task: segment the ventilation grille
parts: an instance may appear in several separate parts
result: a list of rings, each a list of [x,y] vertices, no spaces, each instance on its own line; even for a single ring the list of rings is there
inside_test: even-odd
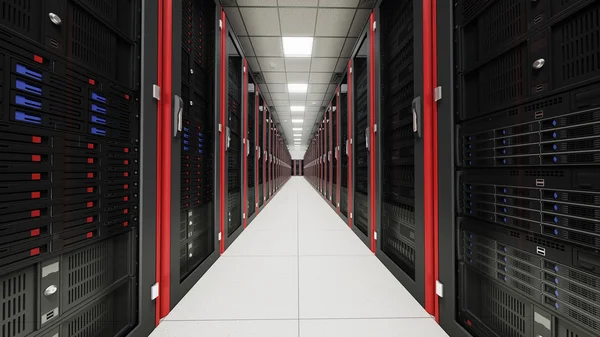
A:
[[[40,0],[0,0],[0,23],[7,27],[32,38],[39,41],[39,33],[40,15],[42,11],[40,9],[42,5]]]
[[[2,337],[16,337],[25,336],[33,331],[33,323],[35,322],[34,309],[35,292],[33,279],[34,274],[32,268],[10,274],[0,279],[0,283],[2,294],[0,301],[1,305],[0,310],[0,323],[1,327],[0,331]]]
[[[80,315],[68,323],[66,327],[67,333],[66,335],[70,337],[89,337],[112,336],[113,330],[113,317],[114,308],[113,297],[107,297],[87,308],[82,311]]]
[[[513,337],[530,337],[525,335],[526,327],[526,304],[511,295],[491,282],[482,282],[482,289],[481,293],[482,309],[483,314],[481,318],[484,322],[498,332],[500,336]]]
[[[104,288],[112,284],[114,279],[113,270],[113,264],[117,262],[113,256],[112,241],[106,240],[104,241],[68,256],[66,259],[67,264],[66,268],[68,287],[67,291],[68,295],[67,300],[67,305],[70,306],[92,295],[99,290]]]

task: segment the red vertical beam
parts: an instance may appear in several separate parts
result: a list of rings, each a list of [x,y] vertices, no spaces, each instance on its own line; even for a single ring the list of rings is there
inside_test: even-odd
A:
[[[263,144],[259,144],[259,127],[260,123],[259,108],[259,103],[260,99],[259,92],[259,88],[257,84],[255,84],[255,109],[254,130],[255,138],[254,142],[256,150],[250,149],[256,153],[254,157],[255,163],[254,175],[255,183],[255,213],[258,214],[259,210],[258,203],[259,205],[259,178],[258,174],[259,170],[259,151],[258,147]]]
[[[221,46],[220,50],[221,54],[220,75],[220,122],[221,126],[220,139],[220,151],[219,155],[220,165],[219,179],[220,197],[219,211],[221,240],[220,241],[220,253],[223,254],[225,249],[225,196],[225,187],[226,155],[225,151],[226,141],[226,118],[227,120],[226,94],[227,90],[226,85],[226,73],[227,55],[226,46],[227,42],[226,23],[226,17],[225,12],[221,9],[221,17],[220,19],[222,23],[221,32]]]
[[[341,134],[341,117],[340,94],[340,87],[338,85],[336,95],[336,121],[335,119],[336,127],[336,144],[334,148],[335,154],[336,165],[337,169],[335,173],[337,182],[336,187],[336,200],[337,202],[336,209],[339,214],[340,212],[341,185],[341,159],[344,154],[342,153]]]
[[[436,103],[433,103],[433,197],[434,219],[433,229],[434,243],[434,265],[435,271],[434,282],[439,280],[439,197],[438,190],[439,186],[438,147],[438,107]],[[432,14],[431,18],[432,28],[432,87],[434,88],[438,86],[437,81],[437,0],[432,0]],[[440,322],[440,317],[439,298],[436,294],[435,299],[435,318],[438,323]]]
[[[156,252],[155,256],[156,260],[155,282],[159,284],[161,279],[162,257],[161,241],[162,239],[162,232],[161,213],[162,201],[161,197],[162,193],[162,133],[160,120],[162,113],[162,103],[160,100],[157,105],[157,113],[159,121],[157,128],[157,169],[156,186],[157,190],[156,207]],[[164,0],[158,0],[158,85],[163,87],[163,73],[164,63],[163,59],[164,31]],[[162,297],[160,296],[156,299],[155,306],[155,326],[159,324],[161,316],[160,314]]]
[[[334,122],[333,119],[333,113],[331,104],[330,102],[330,107],[328,117],[329,132],[328,130],[329,138],[328,150],[327,157],[328,155],[329,181],[329,191],[328,195],[329,197],[330,203],[333,203],[333,197],[332,199],[333,191],[333,162],[335,159],[333,153],[333,130],[332,126]]]
[[[353,120],[352,115],[353,101],[352,103],[353,90],[352,85],[353,87],[352,70],[353,64],[352,60],[348,60],[348,102],[347,107],[348,111],[347,116],[348,140],[348,213],[349,217],[348,222],[350,227],[353,227],[353,178],[353,142],[351,142],[353,135],[352,131],[353,127]]]
[[[431,0],[427,0],[423,2],[423,15],[422,19],[423,35],[423,111],[424,177],[424,234],[425,240],[424,244],[425,282],[425,308],[427,312],[433,315],[435,312],[435,291],[434,250],[433,197],[433,174],[432,170],[433,164],[432,114],[433,96],[432,71],[432,28],[431,23],[432,15]]]
[[[248,88],[248,72],[247,59],[244,58],[243,69],[244,69],[243,92],[244,117],[243,121],[244,127],[243,137],[244,137],[242,154],[243,156],[243,175],[244,180],[243,203],[243,213],[246,213],[248,209],[247,198],[248,176],[247,172],[248,168],[247,157],[247,151],[249,144],[249,139],[247,139],[248,129],[248,101],[249,97]],[[247,215],[242,219],[244,220],[243,225],[245,229],[247,226]]]
[[[375,109],[376,105],[375,102],[376,98],[375,85],[375,32],[373,28],[375,20],[375,12],[371,12],[370,27],[369,29],[370,35],[369,43],[370,42],[369,78],[370,94],[370,118],[369,135],[370,151],[369,155],[370,159],[370,217],[370,240],[372,253],[376,251],[376,241],[375,239],[376,223],[376,173],[377,168],[376,157],[375,120],[376,116]]]

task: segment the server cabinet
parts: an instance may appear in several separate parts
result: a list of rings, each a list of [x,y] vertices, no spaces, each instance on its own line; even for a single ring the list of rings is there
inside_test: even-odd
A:
[[[426,287],[435,275],[426,273],[426,268],[431,264],[424,259],[427,253],[433,254],[425,239],[425,203],[432,203],[425,200],[425,172],[424,153],[428,151],[424,148],[425,139],[432,136],[428,129],[423,129],[423,78],[424,74],[423,61],[423,1],[393,1],[383,0],[376,7],[375,18],[377,22],[375,54],[380,56],[376,61],[377,68],[376,83],[378,102],[377,156],[379,160],[377,197],[380,201],[377,206],[377,256],[396,277],[427,310],[433,310],[430,306],[432,302],[426,303]]]
[[[350,224],[351,220],[349,216],[351,208],[351,179],[348,178],[352,176],[351,169],[350,160],[352,144],[350,143],[351,127],[350,119],[352,115],[351,112],[352,103],[350,86],[351,82],[351,75],[350,70],[351,66],[348,66],[340,86],[339,105],[340,144],[342,147],[340,170],[340,214],[346,223]]]
[[[223,183],[221,187],[224,192],[222,199],[223,203],[222,224],[222,238],[225,250],[243,230],[242,189],[244,182],[242,173],[244,152],[243,135],[244,87],[243,83],[246,73],[241,48],[232,30],[225,26],[224,56],[222,54],[222,81],[222,89],[225,96],[221,103],[222,105],[221,113],[226,115],[221,117],[222,131],[225,142],[222,147],[221,153],[223,166],[221,172],[223,176]]]
[[[270,177],[271,173],[271,162],[270,158],[271,144],[271,131],[270,112],[267,107],[265,101],[265,106],[264,137],[264,141],[265,149],[264,154],[265,172],[264,191],[265,203],[270,199],[271,191],[270,187],[271,181]]]
[[[341,144],[340,125],[340,86],[338,86],[334,97],[332,119],[332,149],[333,153],[332,157],[332,196],[333,198],[332,203],[338,214],[340,213],[340,179],[341,175],[340,171],[341,151],[340,142]]]
[[[437,8],[438,24],[438,79],[445,96],[439,103],[439,167],[454,167],[452,174],[440,175],[440,201],[447,197],[448,203],[440,203],[440,236],[454,239],[440,241],[440,256],[448,256],[440,265],[440,280],[452,288],[440,302],[441,325],[455,336],[567,336],[590,337],[599,335],[600,261],[597,201],[600,189],[598,185],[598,93],[600,89],[598,61],[600,46],[596,38],[600,23],[597,19],[600,7],[597,1],[543,2],[517,1],[495,1],[481,2],[459,1],[455,4],[439,3]]]
[[[265,125],[266,117],[265,102],[262,96],[259,93],[259,110],[257,119],[258,121],[258,146],[257,151],[259,167],[259,196],[258,201],[259,207],[263,206],[266,200],[266,189],[265,185],[266,177],[266,168],[265,164],[266,158],[265,142],[266,136]]]
[[[353,130],[353,136],[351,140],[353,147],[352,165],[353,169],[353,212],[351,216],[353,220],[353,230],[366,245],[370,246],[372,234],[371,226],[370,183],[371,170],[376,168],[370,166],[371,125],[370,106],[370,97],[372,89],[370,85],[370,63],[372,59],[370,52],[371,37],[368,29],[365,28],[353,53],[352,59],[353,95],[353,105],[351,121],[351,126]]]
[[[155,150],[156,102],[141,91],[150,89],[149,82],[156,79],[157,53],[142,47],[142,41],[156,47],[157,33],[142,23],[142,19],[157,19],[157,1],[147,1],[148,11],[141,13],[141,1],[110,2],[99,6],[94,1],[57,1],[1,1],[0,34],[0,281],[2,287],[0,325],[3,336],[114,336],[134,333],[139,337],[149,331],[153,306],[148,297],[140,298],[148,284],[141,277],[153,278],[154,250],[149,244],[155,236],[152,209],[155,203],[155,183],[150,179],[156,159],[149,151]],[[142,153],[149,168],[142,172],[140,166]],[[146,196],[141,197],[142,182]]]
[[[218,130],[218,104],[219,92],[214,89],[218,82],[218,48],[221,44],[221,36],[217,21],[224,18],[220,9],[211,1],[186,0],[172,3],[172,22],[163,21],[163,25],[172,25],[172,52],[171,61],[172,79],[171,92],[166,87],[170,85],[166,81],[161,89],[164,96],[160,101],[170,100],[172,104],[167,108],[162,117],[163,127],[170,128],[162,133],[161,141],[171,152],[162,151],[162,162],[171,169],[169,173],[163,169],[163,179],[170,180],[171,185],[161,190],[165,222],[163,235],[169,235],[163,256],[161,287],[161,317],[165,316],[183,297],[216,260],[219,254],[217,232],[217,185],[219,135]]]
[[[247,97],[246,112],[245,116],[246,124],[245,155],[246,168],[244,170],[246,186],[247,186],[246,197],[245,218],[248,224],[253,220],[257,212],[257,173],[258,171],[256,163],[257,157],[257,150],[255,147],[257,144],[257,123],[258,103],[259,103],[257,86],[252,77],[248,75],[248,81],[246,93]],[[247,73],[251,74],[246,62]]]
[[[327,147],[326,156],[326,161],[327,193],[327,198],[328,202],[333,204],[333,198],[332,194],[333,190],[333,162],[332,158],[333,150],[333,138],[332,134],[333,120],[333,101],[331,101],[327,112],[326,125],[327,130],[326,149]]]

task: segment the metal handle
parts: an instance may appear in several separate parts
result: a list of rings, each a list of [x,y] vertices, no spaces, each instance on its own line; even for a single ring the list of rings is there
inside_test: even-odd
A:
[[[250,142],[251,141],[247,140],[247,152],[246,156],[248,157],[250,152]]]
[[[182,116],[184,103],[182,98],[178,95],[174,95],[173,114],[173,124],[174,128],[173,131],[173,137],[176,138],[182,130]]]
[[[349,142],[350,141],[346,140],[345,145],[345,153],[347,157],[349,154],[348,150],[349,148],[348,149]]]
[[[368,126],[365,130],[365,134],[366,146],[367,150],[369,150],[369,128]]]
[[[58,289],[57,286],[53,285],[49,285],[44,291],[44,296],[48,297],[56,293]]]
[[[257,147],[258,155],[258,159],[260,159],[262,154],[261,148],[259,147]]]
[[[227,136],[226,143],[226,150],[228,150],[230,146],[231,137],[230,136],[230,128],[228,127],[226,127],[226,138]]]
[[[422,117],[421,104],[421,100],[420,96],[415,98],[412,102],[413,124],[413,131],[416,135],[416,137],[420,139],[422,136]]]

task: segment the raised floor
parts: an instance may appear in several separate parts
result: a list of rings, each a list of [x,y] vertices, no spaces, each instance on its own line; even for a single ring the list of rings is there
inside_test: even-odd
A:
[[[292,177],[281,190],[223,255],[153,332],[152,337],[198,336],[217,337],[312,337],[328,336],[360,337],[371,336],[383,337],[410,336],[442,337],[447,335],[336,214],[303,177]]]

